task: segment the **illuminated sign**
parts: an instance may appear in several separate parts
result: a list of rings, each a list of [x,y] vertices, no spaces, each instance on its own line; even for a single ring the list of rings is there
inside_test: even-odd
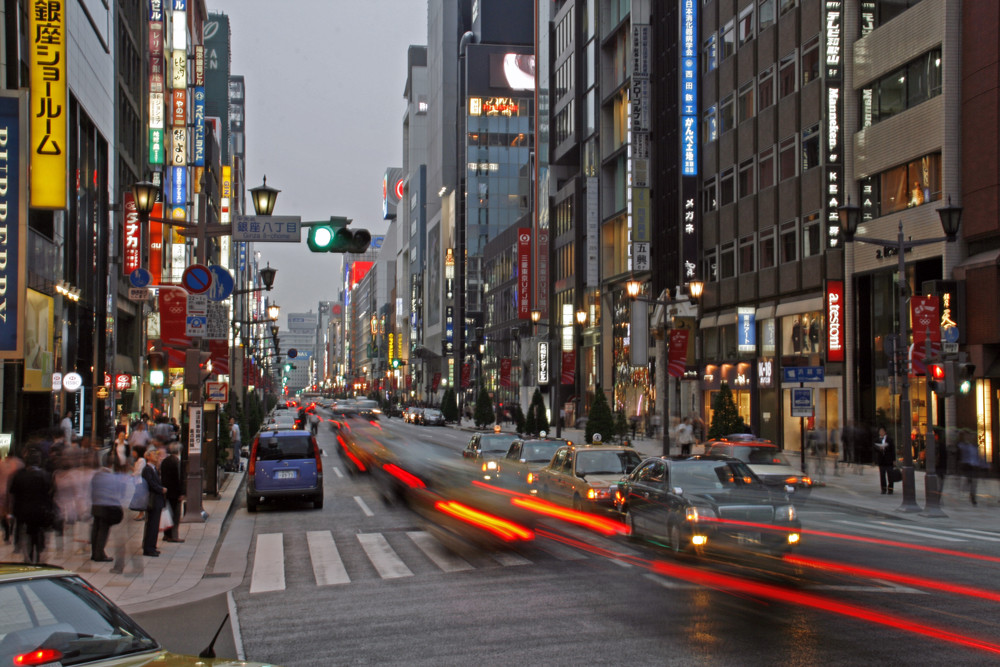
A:
[[[187,162],[187,150],[186,127],[173,127],[170,132],[171,140],[171,164],[174,166],[186,166]]]
[[[842,0],[827,0],[825,4],[826,16],[826,35],[824,65],[824,75],[826,86],[826,154],[825,203],[827,247],[834,248],[840,246],[840,230],[838,209],[841,205],[843,184],[842,129],[840,122],[843,108],[841,97],[842,65],[843,59],[842,46]],[[862,114],[870,116],[870,108],[866,111],[862,105]]]
[[[204,63],[204,46],[200,45],[194,45],[194,85],[197,87],[202,87],[205,85],[204,74],[205,70]]]
[[[681,176],[694,176],[698,175],[697,154],[697,92],[698,43],[697,28],[697,0],[682,0],[681,6],[680,91],[681,113]]]
[[[171,14],[171,47],[175,50],[186,50],[187,46],[186,36],[187,38],[186,14],[183,9],[179,11],[175,9]]]
[[[844,284],[842,280],[826,280],[827,348],[827,362],[844,362]]]
[[[126,192],[124,198],[124,204],[125,216],[123,234],[123,261],[122,266],[124,275],[128,275],[133,271],[141,267],[141,229],[138,211],[132,193]]]
[[[487,116],[496,115],[512,116],[518,114],[519,108],[518,104],[512,98],[490,98],[482,101],[482,114]]]
[[[0,265],[0,287],[0,358],[10,359],[22,357],[25,326],[24,307],[26,296],[26,271],[25,252],[27,240],[27,196],[25,180],[27,145],[27,117],[29,113],[26,93],[14,91],[0,91],[0,173],[4,177],[0,181],[0,223],[4,232],[0,237],[0,255],[4,260]],[[32,354],[38,350],[28,350]]]
[[[758,388],[772,388],[774,385],[774,359],[767,357],[758,358],[757,366]]]
[[[172,89],[186,88],[187,84],[186,63],[187,55],[185,50],[174,50],[171,54],[172,73],[171,86]]]
[[[164,97],[163,93],[151,93],[149,95],[149,128],[163,129],[165,121],[164,114]]]
[[[518,319],[530,319],[531,307],[530,299],[531,293],[531,234],[529,228],[519,228],[517,242],[517,305]]]
[[[31,0],[27,12],[30,17],[29,36],[31,113],[30,118],[30,194],[32,207],[58,209],[67,207],[67,102],[65,8],[63,0]]]
[[[222,174],[221,197],[232,198],[232,167],[228,165],[222,165]]]
[[[549,343],[546,341],[539,341],[537,345],[538,366],[537,379],[539,385],[547,385],[549,382]]]
[[[482,115],[482,99],[474,97],[469,99],[469,116],[478,116]]]
[[[187,169],[183,167],[171,167],[171,186],[168,191],[168,196],[167,203],[176,206],[185,206],[187,197]]]
[[[206,105],[205,90],[203,86],[194,87],[194,151],[193,164],[196,166],[204,166],[205,160],[205,123]]]
[[[172,91],[171,99],[172,113],[172,126],[186,126],[187,118],[187,91],[184,89],[176,89]]]
[[[737,314],[738,318],[737,323],[738,352],[756,352],[756,332],[755,319],[756,309],[753,307],[739,307]]]
[[[152,165],[162,165],[164,162],[164,133],[163,129],[155,128],[149,128],[149,163]]]

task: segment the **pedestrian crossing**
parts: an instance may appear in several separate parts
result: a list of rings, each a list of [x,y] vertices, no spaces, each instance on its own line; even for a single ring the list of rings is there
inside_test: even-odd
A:
[[[857,532],[867,535],[875,535],[880,537],[925,543],[929,541],[948,543],[968,543],[973,542],[1000,543],[1000,532],[995,532],[966,528],[953,528],[943,529],[886,520],[859,520],[837,519],[833,523],[850,532]]]

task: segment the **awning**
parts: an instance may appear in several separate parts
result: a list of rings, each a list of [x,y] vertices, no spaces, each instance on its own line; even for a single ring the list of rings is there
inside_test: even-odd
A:
[[[737,313],[735,311],[722,313],[717,316],[717,322],[716,326],[723,326],[737,323]]]
[[[755,318],[758,321],[774,318],[775,314],[775,307],[773,304],[768,306],[761,306],[756,309]]]
[[[116,353],[114,363],[114,368],[108,371],[112,370],[117,374],[121,374],[136,375],[134,360],[131,357]]]
[[[717,316],[713,315],[708,316],[703,316],[699,321],[699,327],[702,329],[706,329],[715,327],[717,323]]]
[[[965,259],[956,266],[955,269],[966,270],[976,268],[983,268],[989,266],[994,266],[1000,263],[1000,249],[983,252],[973,255]]]
[[[824,307],[824,301],[822,295],[814,298],[782,303],[778,305],[775,310],[775,316],[777,317],[818,311],[822,311]]]
[[[441,358],[441,355],[428,348],[425,346],[417,346],[411,353],[413,356],[419,359],[432,360]]]

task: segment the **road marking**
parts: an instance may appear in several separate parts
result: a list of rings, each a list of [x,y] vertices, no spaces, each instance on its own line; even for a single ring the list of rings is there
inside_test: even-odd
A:
[[[364,514],[369,517],[373,517],[374,515],[373,511],[371,510],[360,496],[354,496],[355,501],[360,507]]]
[[[345,568],[333,539],[330,531],[309,531],[306,535],[314,574],[317,585],[322,586],[350,583],[350,578]]]
[[[506,566],[515,566],[531,564],[531,561],[515,553],[511,552],[498,551],[496,552],[492,552],[488,555],[501,565]]]
[[[285,583],[283,541],[282,533],[258,534],[249,594],[285,590]]]
[[[540,546],[546,551],[550,553],[555,559],[563,561],[573,561],[587,559],[587,555],[576,549],[560,545],[550,542]]]
[[[384,536],[378,533],[357,534],[358,539],[373,565],[383,579],[406,577],[413,574],[391,548]]]
[[[996,532],[985,531],[973,529],[960,528],[962,529],[956,529],[963,534],[969,534],[969,536],[977,539],[995,542],[1000,542],[1000,536],[998,536]]]
[[[965,539],[930,534],[926,533],[922,534],[909,529],[886,526],[873,526],[857,522],[842,520],[838,520],[838,523],[845,524],[852,526],[857,530],[879,534],[884,531],[905,535],[913,539],[924,538],[928,538],[952,542],[967,542]]]
[[[333,467],[334,472],[338,478],[343,478],[345,474],[341,471],[339,467]]]
[[[438,566],[442,571],[447,572],[467,571],[473,569],[472,565],[449,550],[440,542],[429,533],[424,531],[412,531],[406,533],[420,550]]]

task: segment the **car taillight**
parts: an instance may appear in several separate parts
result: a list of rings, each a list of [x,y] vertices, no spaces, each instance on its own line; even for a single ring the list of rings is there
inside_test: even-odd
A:
[[[16,655],[13,659],[13,665],[42,665],[48,663],[54,663],[62,659],[63,655],[59,650],[48,648],[41,648],[24,654]]]
[[[248,466],[248,475],[252,478],[255,474],[255,470],[257,455],[257,448],[259,440],[255,439],[252,446],[250,454],[250,460]]]
[[[322,475],[322,468],[321,451],[315,438],[312,438],[312,443],[314,450],[316,463],[317,473]]]

